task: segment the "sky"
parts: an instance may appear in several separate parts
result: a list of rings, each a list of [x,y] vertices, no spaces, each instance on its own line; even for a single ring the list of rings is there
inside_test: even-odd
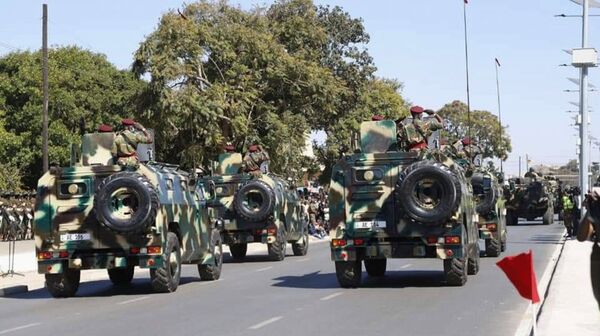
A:
[[[572,67],[558,67],[563,63],[570,63],[570,56],[561,49],[581,48],[581,18],[555,18],[555,14],[581,14],[581,7],[567,0],[471,0],[467,6],[469,48],[470,98],[472,108],[498,113],[494,59],[500,60],[500,84],[502,119],[512,140],[513,150],[504,166],[509,175],[517,173],[521,156],[524,171],[526,155],[535,164],[560,165],[575,157],[577,131],[572,126],[571,114],[565,111],[578,109],[568,102],[579,102],[578,93],[565,93],[565,89],[577,90],[578,86],[568,81],[567,77],[578,78],[580,72]],[[397,79],[405,84],[402,94],[409,102],[435,110],[456,99],[466,101],[466,86],[464,53],[463,0],[430,0],[426,1],[402,0],[317,0],[317,4],[340,5],[352,16],[362,18],[371,39],[367,47],[378,69],[377,76]],[[118,68],[125,69],[131,65],[134,52],[144,38],[156,28],[161,15],[170,9],[180,8],[184,1],[164,0],[96,1],[58,0],[39,1],[35,0],[12,1],[0,0],[0,56],[15,50],[35,50],[41,46],[42,3],[49,3],[49,43],[53,46],[74,44],[106,55]],[[591,114],[591,134],[600,139],[600,121],[597,92],[592,92],[589,97],[590,107],[596,111]],[[589,46],[600,46],[600,17],[590,17]],[[231,4],[247,8],[257,5],[269,5],[271,1],[231,0]],[[590,83],[600,86],[599,69],[590,69]],[[592,146],[592,161],[600,161],[600,148]],[[591,9],[589,13],[600,15],[600,9]]]

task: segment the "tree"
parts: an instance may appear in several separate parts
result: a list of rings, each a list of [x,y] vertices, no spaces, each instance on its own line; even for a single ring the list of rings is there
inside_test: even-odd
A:
[[[135,114],[136,98],[144,87],[144,82],[135,79],[131,73],[117,70],[103,55],[71,46],[54,48],[49,51],[49,161],[64,165],[68,163],[70,144],[79,142],[79,134],[82,127],[87,131],[92,131],[101,123],[117,124],[122,117],[129,117]],[[24,183],[29,189],[35,185],[42,172],[41,144],[42,112],[41,52],[17,51],[0,58],[0,160],[20,169]]]
[[[443,106],[437,113],[445,119],[445,128],[442,136],[447,138],[450,143],[469,136],[482,148],[484,158],[498,157],[505,161],[512,148],[510,138],[506,131],[507,126],[500,126],[497,116],[488,111],[480,110],[473,110],[470,114],[470,125],[467,105],[459,101],[454,101]]]

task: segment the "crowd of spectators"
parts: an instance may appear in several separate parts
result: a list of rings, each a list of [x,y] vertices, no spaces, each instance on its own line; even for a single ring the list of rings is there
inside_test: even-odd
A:
[[[309,233],[316,238],[323,239],[329,234],[329,213],[327,195],[323,188],[309,190],[308,188],[304,188],[298,192],[300,193],[302,208],[304,218],[308,221]]]

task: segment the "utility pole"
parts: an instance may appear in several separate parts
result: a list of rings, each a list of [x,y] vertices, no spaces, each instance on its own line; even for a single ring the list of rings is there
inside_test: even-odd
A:
[[[525,169],[527,173],[529,170],[529,161],[528,154],[526,154],[526,158],[525,162],[526,166],[526,169]]]
[[[521,156],[519,156],[519,175],[517,176],[521,177],[522,176],[521,173]]]
[[[587,100],[588,80],[588,67],[584,65],[581,68],[580,75],[581,73],[580,98],[580,115],[582,116],[581,120],[580,129],[581,149],[580,154],[580,185],[582,194],[586,194],[589,188],[588,183],[589,160],[588,153],[589,152],[587,139],[588,133],[588,104]],[[588,32],[588,16],[589,0],[583,0],[582,27],[582,49],[587,48]]]
[[[470,97],[469,74],[469,69],[468,46],[467,21],[467,14],[466,10],[468,1],[465,0],[463,4],[464,33],[465,58],[466,72],[466,84],[467,106],[467,128],[468,126],[467,132],[469,140],[469,152],[471,152],[471,143],[474,141],[471,138],[471,122],[470,115],[471,117],[470,108]]]
[[[48,19],[47,10],[47,4],[43,4],[43,11],[42,52],[42,67],[43,89],[43,96],[42,139],[43,173],[47,172],[49,167],[48,156],[48,102],[49,96],[48,92],[49,88],[48,81],[48,42],[47,23]]]
[[[499,71],[500,63],[496,57],[495,59],[495,69],[496,75],[497,93],[498,109],[499,131],[499,140],[501,144],[502,142],[502,128],[501,107],[500,93],[499,78]],[[500,171],[502,174],[503,170],[503,161],[501,157],[500,159]]]

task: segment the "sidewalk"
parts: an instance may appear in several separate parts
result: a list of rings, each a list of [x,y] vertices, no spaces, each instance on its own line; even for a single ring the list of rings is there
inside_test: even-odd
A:
[[[3,296],[2,289],[11,288],[17,286],[26,286],[29,291],[44,287],[44,274],[37,274],[37,262],[35,258],[35,249],[33,241],[29,241],[17,242],[15,258],[15,267],[14,271],[23,275],[11,275],[0,278],[0,297]],[[107,271],[103,268],[98,270],[86,270],[81,272],[81,282],[101,280],[108,279]],[[0,243],[0,274],[7,271],[8,261],[8,247],[7,243]],[[267,244],[248,244],[248,254],[267,254]],[[329,242],[329,237],[321,239],[310,236],[310,244]],[[148,276],[148,270],[136,268],[135,275]],[[226,255],[230,254],[228,246],[223,245],[223,253]],[[288,244],[288,256],[291,252],[291,245]],[[223,267],[228,267],[225,263]]]
[[[538,335],[545,336],[554,336],[575,335],[579,336],[594,335],[600,335],[600,311],[592,293],[590,278],[590,256],[592,245],[591,241],[582,243],[575,240],[567,240],[550,285],[547,296],[538,320]]]

